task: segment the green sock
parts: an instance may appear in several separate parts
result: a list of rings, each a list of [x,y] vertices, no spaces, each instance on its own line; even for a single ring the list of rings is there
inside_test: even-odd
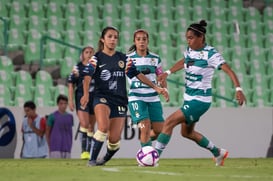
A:
[[[156,149],[159,155],[161,155],[162,151],[164,150],[166,146],[169,142],[171,137],[171,135],[166,135],[168,134],[161,133],[158,137],[155,145],[155,149]]]
[[[210,150],[212,154],[216,157],[219,156],[219,149],[210,141],[204,136],[203,136],[199,143],[197,143],[198,145],[206,149]]]
[[[149,141],[145,143],[141,142],[140,145],[141,143],[141,147],[148,146],[152,146],[152,143],[150,139]]]

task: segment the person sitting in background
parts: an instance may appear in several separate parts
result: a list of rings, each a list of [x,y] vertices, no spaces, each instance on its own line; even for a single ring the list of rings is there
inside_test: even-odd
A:
[[[71,114],[66,112],[66,111],[68,104],[68,100],[67,96],[60,94],[57,98],[57,102],[58,110],[49,115],[47,120],[46,131],[46,136],[49,148],[50,158],[71,158],[72,140],[73,115]]]
[[[40,116],[36,113],[36,106],[34,102],[32,101],[28,101],[24,103],[24,108],[25,116],[23,120],[22,126],[23,140],[23,144],[21,154],[21,158],[43,158],[47,157],[48,151],[45,135],[46,127],[46,119]]]

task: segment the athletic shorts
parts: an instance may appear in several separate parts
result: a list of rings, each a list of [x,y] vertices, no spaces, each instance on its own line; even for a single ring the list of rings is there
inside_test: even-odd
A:
[[[76,97],[76,108],[77,112],[78,110],[82,111],[87,112],[91,115],[94,115],[93,102],[93,96],[94,98],[93,94],[90,93],[89,96],[89,101],[86,107],[84,108],[86,109],[82,109],[80,103],[80,99],[82,98],[83,94],[77,94]]]
[[[108,99],[104,97],[96,96],[95,94],[93,101],[93,107],[94,107],[98,104],[103,104],[108,105],[111,111],[110,114],[110,118],[122,117],[126,117],[127,115],[127,105],[116,105],[113,101],[112,99]]]
[[[130,101],[128,105],[133,123],[133,124],[137,124],[141,121],[145,119],[150,119],[151,122],[164,122],[163,113],[161,102],[146,102],[139,100],[135,101]]]
[[[183,113],[186,119],[186,124],[190,125],[191,124],[195,123],[195,122],[199,121],[199,119],[209,108],[211,104],[211,103],[202,102],[197,100],[192,100],[190,101],[185,101],[180,109]]]

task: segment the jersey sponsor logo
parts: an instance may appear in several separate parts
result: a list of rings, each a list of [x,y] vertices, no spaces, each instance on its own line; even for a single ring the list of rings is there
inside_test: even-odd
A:
[[[111,72],[108,70],[102,70],[100,77],[101,79],[105,81],[109,80],[111,76]]]
[[[118,63],[118,64],[120,68],[124,68],[125,67],[124,62],[125,61],[120,60]]]

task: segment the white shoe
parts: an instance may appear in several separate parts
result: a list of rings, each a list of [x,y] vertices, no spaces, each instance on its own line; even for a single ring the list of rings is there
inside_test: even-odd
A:
[[[213,158],[215,162],[216,166],[223,166],[224,165],[224,161],[227,157],[228,155],[228,151],[224,149],[221,148],[220,151],[220,155],[217,157],[215,157]]]

